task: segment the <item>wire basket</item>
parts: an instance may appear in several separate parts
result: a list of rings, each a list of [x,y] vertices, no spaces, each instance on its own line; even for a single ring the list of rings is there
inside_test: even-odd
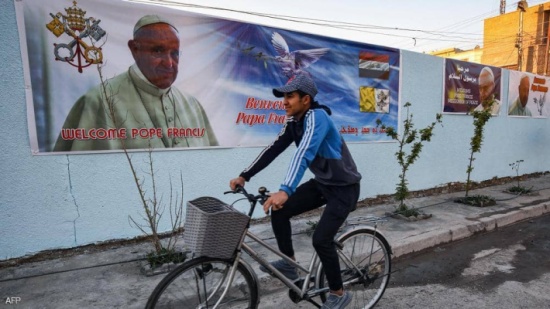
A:
[[[230,206],[215,198],[211,197],[200,197],[187,203],[187,208],[184,235],[184,240],[190,250],[194,252],[195,256],[206,256],[226,259],[231,258],[249,221],[249,217],[237,211]]]

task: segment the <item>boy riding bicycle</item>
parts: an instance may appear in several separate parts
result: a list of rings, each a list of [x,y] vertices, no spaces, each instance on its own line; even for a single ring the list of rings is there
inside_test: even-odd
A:
[[[350,212],[355,209],[359,194],[361,176],[345,143],[330,116],[332,110],[314,100],[318,91],[314,81],[307,72],[302,72],[290,78],[286,85],[272,89],[275,96],[283,99],[287,117],[286,122],[276,139],[262,151],[256,160],[236,178],[230,181],[230,187],[234,190],[238,185],[242,186],[255,175],[267,166],[293,142],[297,147],[280,190],[269,197],[263,206],[266,213],[272,210],[271,217],[272,226],[280,251],[295,260],[290,221],[291,217],[326,205],[312,238],[312,243],[323,265],[330,290],[328,297],[322,308],[344,308],[351,302],[352,296],[350,292],[344,291],[337,254],[333,239]],[[279,260],[270,263],[290,279],[294,280],[299,277],[296,269],[284,260]],[[316,177],[298,186],[307,167]],[[261,266],[261,271],[268,271]]]

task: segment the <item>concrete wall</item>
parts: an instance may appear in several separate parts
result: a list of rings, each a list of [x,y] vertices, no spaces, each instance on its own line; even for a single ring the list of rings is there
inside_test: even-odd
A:
[[[111,239],[128,238],[140,235],[139,231],[128,224],[128,215],[139,219],[141,211],[138,195],[125,156],[121,154],[38,156],[31,155],[29,143],[25,102],[26,90],[24,85],[21,54],[13,1],[0,1],[0,99],[0,139],[3,149],[0,153],[0,259],[14,258],[48,249],[72,247]],[[548,155],[550,140],[547,133],[550,125],[549,119],[516,119],[501,115],[488,123],[482,153],[477,155],[473,177],[475,181],[515,175],[508,164],[520,159],[526,160],[521,167],[521,174],[549,171]],[[158,173],[159,191],[166,199],[169,195],[170,178],[177,186],[181,172],[184,185],[184,198],[188,200],[205,195],[216,196],[228,202],[233,199],[220,193],[227,189],[229,179],[234,177],[256,157],[261,148],[236,148],[230,149],[171,151],[153,153],[153,160]],[[419,159],[411,168],[408,175],[411,190],[425,189],[457,181],[465,181],[469,154],[469,143],[473,132],[472,117],[446,114],[443,118],[443,127],[436,127],[433,141],[425,146]],[[443,85],[443,58],[403,51],[401,68],[402,76],[401,103],[411,102],[416,128],[423,127],[432,121],[441,108]],[[400,169],[393,156],[398,146],[394,143],[349,144],[363,177],[361,198],[393,193]],[[275,190],[283,177],[292,151],[288,150],[247,186],[254,189],[262,185]],[[146,169],[147,153],[136,153],[131,156],[140,171]],[[503,80],[507,81],[508,72],[504,71]],[[162,230],[168,229],[167,223],[163,222]],[[507,102],[507,93],[501,100]],[[502,89],[509,88],[506,81]]]

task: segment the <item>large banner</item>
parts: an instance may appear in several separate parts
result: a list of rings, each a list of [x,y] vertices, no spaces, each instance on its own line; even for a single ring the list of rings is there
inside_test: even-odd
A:
[[[508,102],[507,115],[511,117],[522,117],[547,118],[550,113],[548,105],[546,104],[546,97],[550,84],[550,78],[545,76],[541,76],[531,73],[514,71],[510,71],[509,76]]]
[[[444,84],[443,113],[466,114],[475,110],[479,111],[490,109],[492,115],[497,116],[502,108],[501,72],[500,68],[451,59],[445,59]]]
[[[159,6],[109,0],[50,1],[36,0],[16,1],[26,79],[30,89],[27,100],[30,141],[33,154],[100,151],[119,151],[123,149],[148,149],[228,147],[268,145],[285,124],[285,108],[282,100],[273,95],[272,88],[283,85],[297,73],[304,72],[312,76],[319,90],[316,100],[332,109],[332,117],[347,142],[390,141],[389,137],[375,127],[378,118],[388,126],[398,127],[398,114],[400,50],[224,19]]]

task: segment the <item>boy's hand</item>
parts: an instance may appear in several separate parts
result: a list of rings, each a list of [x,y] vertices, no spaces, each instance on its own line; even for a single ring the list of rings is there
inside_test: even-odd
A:
[[[288,199],[288,194],[284,191],[279,191],[279,192],[271,194],[264,204],[263,207],[265,213],[268,214],[271,207],[272,211],[276,211],[282,208],[283,208],[284,204]]]
[[[231,190],[235,190],[237,186],[245,187],[245,179],[242,177],[240,176],[231,180],[230,181],[229,185],[231,189]]]

